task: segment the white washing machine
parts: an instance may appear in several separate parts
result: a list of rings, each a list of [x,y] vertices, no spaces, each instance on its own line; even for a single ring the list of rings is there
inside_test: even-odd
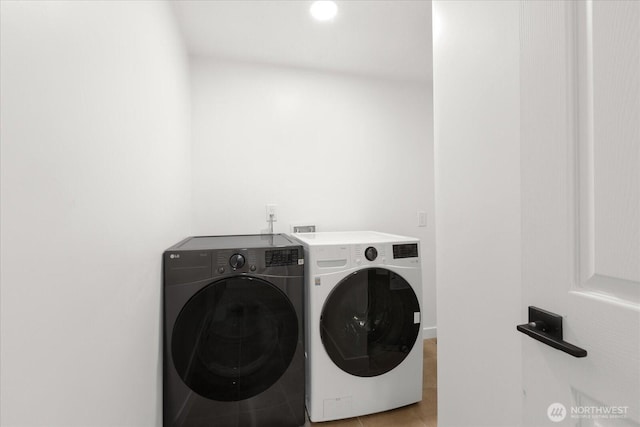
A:
[[[422,400],[422,380],[423,352],[421,322],[421,272],[418,239],[375,232],[334,232],[298,233],[291,235],[302,243],[305,253],[306,381],[306,406],[311,422],[327,421],[364,415],[396,408]]]

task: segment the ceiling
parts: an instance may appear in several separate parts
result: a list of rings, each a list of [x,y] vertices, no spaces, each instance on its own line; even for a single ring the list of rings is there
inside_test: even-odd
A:
[[[308,11],[312,1],[302,0],[176,0],[171,3],[190,55],[248,61],[367,75],[407,80],[428,81],[432,80],[431,13],[431,0],[338,0],[338,15],[330,22],[319,22],[312,19]]]

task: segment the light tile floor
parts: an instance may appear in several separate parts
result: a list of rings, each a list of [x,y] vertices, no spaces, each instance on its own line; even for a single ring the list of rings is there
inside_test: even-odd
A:
[[[396,409],[375,414],[342,420],[318,423],[309,423],[313,427],[389,427],[393,426],[414,427],[437,427],[437,339],[424,340],[423,377],[423,398],[421,402]]]

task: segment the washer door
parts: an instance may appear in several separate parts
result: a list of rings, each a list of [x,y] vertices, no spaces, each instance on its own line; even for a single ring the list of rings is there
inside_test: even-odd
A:
[[[320,333],[323,344],[329,356],[336,365],[349,374],[362,377],[371,377],[383,374],[393,369],[403,361],[412,349],[419,333],[420,324],[419,320],[420,312],[418,299],[408,282],[399,275],[384,268],[362,269],[342,280],[331,292],[324,305],[320,321]]]
[[[295,309],[285,294],[273,285],[263,280],[244,276],[238,276],[214,282],[199,291],[185,304],[174,325],[172,336],[171,349],[175,369],[186,385],[201,396],[218,401],[237,401],[252,397],[264,391],[276,382],[287,369],[294,355],[298,342],[298,322]]]

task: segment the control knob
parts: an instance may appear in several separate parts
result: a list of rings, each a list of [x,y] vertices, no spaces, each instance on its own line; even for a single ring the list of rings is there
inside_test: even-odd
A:
[[[365,255],[366,259],[370,261],[374,261],[377,258],[378,254],[377,250],[373,247],[368,247],[365,251]]]
[[[230,257],[229,263],[231,267],[235,270],[241,268],[245,265],[245,257],[241,254],[235,254]]]

